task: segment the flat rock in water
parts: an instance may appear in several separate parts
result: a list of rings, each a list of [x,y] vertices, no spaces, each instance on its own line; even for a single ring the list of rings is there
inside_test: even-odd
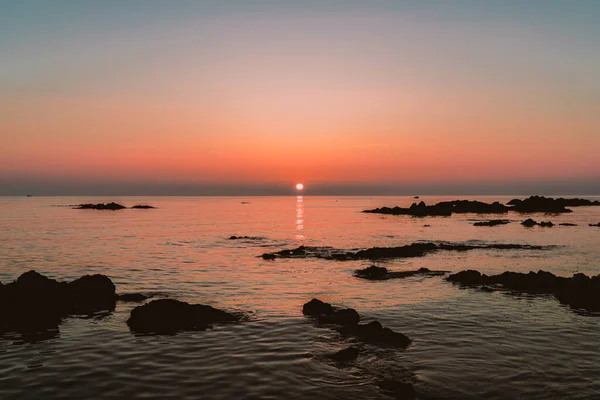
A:
[[[474,223],[474,226],[486,226],[491,227],[499,225],[502,225],[510,223],[510,221],[508,220],[490,220],[488,221],[482,221]]]
[[[193,304],[171,299],[161,299],[159,300],[154,300],[146,304],[135,307],[132,311],[127,323],[131,331],[139,333],[169,334],[187,330],[200,330],[205,329],[215,323],[220,322],[234,322],[240,320],[239,316],[217,309],[207,305]]]
[[[113,202],[105,204],[104,203],[92,204],[82,204],[75,207],[75,209],[83,209],[104,210],[118,210],[125,209],[126,207],[122,205]]]
[[[390,271],[383,267],[371,266],[364,269],[355,270],[355,276],[359,278],[370,280],[379,280],[398,279],[416,276],[439,276],[443,275],[448,271],[433,271],[426,268],[422,268],[412,271]]]
[[[130,208],[134,209],[154,209],[155,207],[148,205],[135,205]]]

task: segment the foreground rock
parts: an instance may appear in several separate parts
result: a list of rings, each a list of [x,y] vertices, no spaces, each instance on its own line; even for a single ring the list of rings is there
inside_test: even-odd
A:
[[[365,213],[374,213],[394,215],[408,215],[417,217],[434,216],[449,216],[455,213],[463,214],[464,213],[491,214],[506,213],[510,208],[497,202],[491,204],[477,201],[461,200],[452,201],[441,202],[434,205],[428,206],[422,201],[418,203],[414,203],[408,208],[402,208],[397,206],[392,208],[388,207],[377,208],[370,210],[364,210]]]
[[[159,300],[154,300],[144,305],[136,307],[133,309],[127,323],[131,331],[139,333],[170,334],[186,330],[200,330],[205,329],[214,323],[221,322],[234,322],[240,320],[239,316],[212,307],[207,305],[193,304],[171,299],[161,299]]]
[[[125,209],[126,207],[122,205],[113,202],[105,204],[104,203],[92,204],[82,204],[75,207],[77,209],[83,209],[104,210],[118,210]]]
[[[112,311],[115,307],[115,286],[109,278],[103,275],[86,275],[69,283],[65,282],[60,282],[42,275],[32,270],[21,275],[15,282],[0,286],[0,331],[29,332],[42,331],[50,329],[57,329],[62,319],[70,315],[83,314],[90,314],[100,311]]]
[[[395,397],[399,399],[408,400],[412,400],[416,398],[416,393],[414,389],[412,384],[408,382],[404,382],[390,379],[385,379],[379,382],[379,386],[382,390],[391,394]]]
[[[595,312],[600,311],[600,275],[589,277],[580,273],[574,275],[570,278],[556,276],[552,273],[543,271],[524,273],[510,272],[489,276],[474,270],[465,270],[447,277],[448,281],[471,286],[497,285],[500,287],[520,292],[539,294],[550,294],[555,296],[561,303],[566,304],[576,309],[584,309]]]
[[[127,293],[123,294],[118,294],[116,297],[117,301],[126,302],[141,302],[148,299],[153,296],[143,294],[141,293]]]
[[[565,207],[569,204],[565,199],[558,199],[548,198],[541,196],[532,196],[524,200],[516,199],[511,200],[508,204],[514,206],[510,209],[522,213],[533,213],[537,212],[550,213],[569,213],[573,211]]]
[[[359,324],[360,318],[359,314],[353,309],[339,309],[335,308],[330,304],[317,299],[313,299],[303,306],[303,315],[312,316],[320,323],[337,325],[340,333],[353,336],[367,343],[379,345],[398,347],[406,347],[412,342],[409,338],[388,328],[384,328],[377,320],[366,324]]]
[[[264,253],[261,257],[266,260],[273,260],[279,258],[318,258],[330,260],[344,261],[351,260],[374,260],[400,258],[421,257],[437,251],[465,251],[486,249],[499,250],[541,250],[547,248],[543,246],[514,244],[472,244],[419,242],[408,245],[393,247],[376,247],[355,251],[348,251],[327,247],[317,247],[303,246],[293,249],[288,249],[270,253]]]
[[[510,223],[510,220],[504,220],[499,219],[495,220],[483,221],[474,223],[474,226],[486,226],[491,227],[499,225],[502,225]]]
[[[364,279],[371,280],[383,280],[404,278],[416,276],[429,276],[427,277],[444,275],[447,271],[433,271],[426,268],[422,268],[412,271],[389,271],[386,267],[371,266],[364,269],[355,270],[354,276]]]
[[[340,362],[348,362],[353,361],[357,359],[359,353],[359,349],[351,346],[345,349],[343,349],[333,354],[329,355],[329,359],[330,358],[335,361]]]

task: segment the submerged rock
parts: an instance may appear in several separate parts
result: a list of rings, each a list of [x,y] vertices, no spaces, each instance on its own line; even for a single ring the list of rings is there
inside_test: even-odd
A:
[[[412,271],[390,271],[383,267],[371,266],[364,269],[355,270],[355,276],[359,278],[370,280],[384,280],[410,277],[415,276],[438,276],[443,275],[448,271],[433,271],[426,268],[422,268]]]
[[[140,302],[148,299],[152,296],[150,296],[140,293],[124,293],[126,294],[121,294],[117,295],[117,300],[123,302]]]
[[[198,330],[205,329],[214,323],[219,322],[231,322],[238,321],[239,317],[235,315],[212,307],[207,305],[193,304],[171,299],[162,299],[158,300],[154,300],[144,305],[135,307],[131,312],[130,318],[126,321],[132,332],[145,333],[167,334],[185,330]]]
[[[83,209],[104,210],[118,210],[125,209],[126,207],[122,205],[113,202],[105,204],[104,203],[92,204],[82,204],[75,207],[77,209]]]
[[[303,306],[303,314],[315,317],[318,322],[323,323],[337,325],[340,333],[351,335],[367,343],[398,347],[407,347],[411,342],[409,338],[388,328],[384,328],[378,321],[374,321],[367,324],[359,324],[360,318],[359,314],[353,309],[337,309],[329,304],[317,299],[313,299]]]
[[[399,258],[420,257],[433,252],[440,251],[466,251],[482,249],[503,250],[541,250],[547,248],[543,246],[532,245],[492,243],[490,244],[475,244],[418,242],[412,244],[394,247],[375,247],[362,250],[350,251],[328,247],[317,247],[301,246],[295,249],[287,249],[276,252],[262,254],[261,258],[272,260],[278,258],[318,258],[330,260],[344,261],[351,260],[373,260]]]
[[[495,220],[483,221],[474,223],[474,226],[486,226],[491,227],[499,225],[502,225],[510,223],[510,221],[508,220],[501,220],[497,219],[499,220]]]
[[[338,362],[346,362],[353,361],[357,359],[359,353],[359,349],[351,346],[351,347],[346,348],[339,351],[333,354],[329,355],[329,359],[330,358]]]
[[[412,400],[416,398],[416,393],[414,389],[412,384],[408,382],[403,382],[395,380],[389,379],[385,379],[379,382],[379,387],[386,392],[388,392],[399,399],[408,400]]]
[[[135,205],[130,208],[134,209],[154,209],[155,207],[148,205]]]
[[[524,273],[512,272],[508,271],[498,275],[487,276],[471,269],[447,276],[448,281],[470,286],[494,285],[520,292],[539,294],[552,294],[562,303],[578,309],[584,309],[595,312],[600,310],[600,275],[592,277],[579,273],[570,278],[556,276],[549,272],[543,271]]]
[[[522,222],[521,221],[521,225],[528,227],[532,227],[538,225],[538,223],[534,220],[530,218],[528,219],[527,219]]]

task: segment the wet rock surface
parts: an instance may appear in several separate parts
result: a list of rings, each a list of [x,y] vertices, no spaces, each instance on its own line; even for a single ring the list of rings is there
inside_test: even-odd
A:
[[[355,270],[354,276],[364,279],[371,280],[381,280],[398,279],[416,276],[428,276],[430,277],[443,275],[449,271],[433,271],[426,268],[421,268],[417,270],[409,271],[389,271],[386,267],[371,266],[366,268]]]
[[[103,210],[114,210],[112,211],[124,209],[127,207],[113,202],[110,203],[86,204],[81,204],[77,206],[73,207],[76,209],[82,209]]]
[[[355,251],[351,251],[329,247],[319,247],[303,246],[293,249],[288,249],[261,255],[262,259],[271,260],[279,258],[316,258],[341,261],[354,260],[371,260],[401,258],[420,257],[438,251],[464,251],[488,249],[497,250],[543,250],[550,247],[546,246],[515,244],[489,243],[476,244],[466,243],[447,243],[420,242],[407,245],[394,247],[376,247]]]
[[[140,306],[135,307],[132,311],[127,323],[131,331],[136,333],[157,334],[172,334],[179,331],[194,330],[203,330],[218,322],[235,322],[240,320],[240,316],[217,309],[207,305],[193,304],[171,299],[159,299]]]
[[[589,277],[581,273],[575,274],[571,278],[557,276],[549,272],[543,271],[524,273],[512,272],[508,271],[498,275],[486,275],[474,270],[465,270],[449,276],[445,279],[451,282],[469,286],[486,286],[495,285],[499,287],[525,293],[554,295],[560,302],[576,309],[583,309],[595,312],[600,312],[600,275]]]
[[[491,214],[504,213],[508,212],[510,208],[497,202],[491,204],[478,201],[462,200],[442,202],[428,206],[422,201],[418,203],[413,203],[409,208],[393,207],[385,207],[368,210],[364,210],[365,213],[373,213],[395,215],[408,215],[417,217],[434,216],[450,216],[454,213],[464,214],[463,213]]]
[[[510,223],[510,220],[504,220],[498,219],[496,220],[482,221],[474,223],[474,226],[486,226],[491,227],[499,225],[504,225]]]
[[[63,318],[72,315],[91,314],[101,311],[113,311],[116,303],[115,287],[111,280],[103,275],[86,275],[69,283],[56,281],[33,270],[22,274],[15,282],[0,286],[0,331],[8,332],[33,333],[57,329]]]

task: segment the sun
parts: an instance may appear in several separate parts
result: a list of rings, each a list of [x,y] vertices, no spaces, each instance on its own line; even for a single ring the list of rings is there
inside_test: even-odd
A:
[[[296,187],[296,190],[301,191],[304,189],[304,185],[301,183],[297,183],[295,187]]]

